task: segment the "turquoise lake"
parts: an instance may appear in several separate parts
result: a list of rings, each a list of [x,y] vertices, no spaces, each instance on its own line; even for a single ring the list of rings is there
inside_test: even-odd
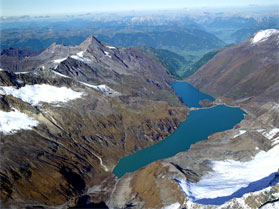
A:
[[[186,82],[183,82],[177,81],[173,83],[171,85],[174,89],[177,95],[181,97],[184,104],[188,106],[189,107],[201,107],[199,103],[199,101],[206,99],[211,100],[209,101],[214,101],[214,98],[208,95],[201,92],[197,89],[191,85]]]
[[[132,172],[157,160],[173,156],[179,152],[185,151],[189,149],[191,144],[193,144],[199,141],[207,139],[208,136],[214,133],[230,129],[240,122],[244,117],[245,112],[237,107],[231,107],[223,105],[219,105],[214,107],[190,111],[190,112],[187,118],[172,135],[158,143],[136,152],[126,157],[122,158],[112,172],[119,178],[128,172]],[[205,99],[214,100],[213,98],[201,92],[192,86],[185,82],[174,82],[172,85],[177,95],[179,95],[187,106],[192,107],[199,107],[199,101]]]

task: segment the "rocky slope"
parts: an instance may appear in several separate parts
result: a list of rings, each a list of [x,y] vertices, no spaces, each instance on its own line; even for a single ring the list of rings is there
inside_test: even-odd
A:
[[[278,30],[271,29],[269,30],[261,31],[252,36],[251,38],[238,45],[229,48],[219,53],[205,65],[196,73],[188,78],[187,81],[191,83],[196,87],[212,95],[229,97],[235,100],[251,97],[256,100],[263,101],[266,99],[278,102],[278,97],[276,93],[278,90],[278,78],[279,58],[278,60],[279,53],[278,49],[279,45]]]
[[[120,158],[159,141],[173,132],[186,117],[188,111],[175,95],[170,85],[171,79],[162,66],[134,49],[121,49],[104,45],[92,36],[78,46],[66,46],[53,44],[37,56],[29,57],[16,62],[9,62],[1,56],[0,87],[0,108],[1,192],[1,208],[46,208],[54,206],[67,207],[86,203],[87,193],[95,193],[91,197],[92,205],[107,205],[103,202],[108,201],[116,179],[111,172]]]
[[[247,113],[244,120],[233,129],[212,135],[207,139],[191,146],[190,150],[179,153],[173,157],[155,162],[133,173],[127,174],[117,181],[108,204],[111,208],[124,208],[131,204],[134,208],[181,208],[194,209],[205,208],[212,209],[218,208],[222,209],[235,208],[251,209],[262,208],[278,208],[279,191],[278,186],[279,170],[278,158],[279,140],[279,131],[278,56],[279,48],[278,44],[279,32],[275,30],[268,30],[259,32],[246,41],[234,47],[225,50],[216,55],[213,59],[187,80],[194,85],[218,97],[213,105],[225,103],[229,105],[240,106]]]

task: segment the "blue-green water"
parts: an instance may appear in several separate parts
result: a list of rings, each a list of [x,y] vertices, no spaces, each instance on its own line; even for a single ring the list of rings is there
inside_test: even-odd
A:
[[[173,134],[168,137],[160,142],[121,159],[118,164],[114,169],[113,172],[117,177],[121,177],[126,173],[135,171],[144,166],[150,163],[160,159],[167,158],[173,156],[179,152],[185,151],[189,149],[191,144],[193,144],[199,141],[207,139],[208,136],[214,133],[219,132],[233,128],[233,126],[240,122],[244,117],[245,112],[238,108],[229,107],[224,105],[219,105],[214,107],[205,109],[194,110],[189,113],[188,117]],[[188,94],[193,94],[193,97],[195,97],[197,93],[195,87],[191,92],[187,83],[183,82],[178,82],[180,85],[172,85],[178,95],[180,96],[186,101],[190,98]],[[182,87],[184,83],[188,90],[187,99],[184,98],[183,94],[179,93]],[[203,94],[202,93],[198,91],[199,94]],[[179,91],[176,91],[178,87]]]
[[[201,92],[197,89],[195,88],[191,85],[185,82],[181,82],[175,81],[177,82],[172,83],[172,86],[175,90],[176,94],[182,98],[183,103],[187,105],[189,107],[201,107],[199,103],[200,100],[209,99],[207,100],[214,101],[214,98],[208,95]]]

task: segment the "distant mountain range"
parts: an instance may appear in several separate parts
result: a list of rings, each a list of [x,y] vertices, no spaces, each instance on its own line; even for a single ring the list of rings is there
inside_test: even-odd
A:
[[[175,14],[174,11],[157,12],[156,14],[149,13],[131,14],[121,14],[117,15],[113,14],[87,14],[83,16],[76,17],[76,16],[57,19],[51,17],[45,18],[40,18],[22,17],[22,21],[16,21],[16,18],[12,19],[2,20],[1,35],[1,50],[13,47],[17,48],[21,50],[27,48],[38,52],[45,49],[54,42],[66,45],[78,45],[90,35],[93,35],[105,43],[121,47],[145,46],[157,49],[164,49],[169,50],[185,58],[187,62],[192,64],[200,59],[205,54],[228,44],[238,43],[246,39],[254,33],[259,30],[271,28],[279,28],[278,24],[279,20],[278,15],[273,12],[260,13],[256,14],[247,12],[231,13],[224,13],[220,12],[216,13],[208,12],[198,13],[182,10]],[[180,77],[187,70],[177,70]],[[184,77],[191,74],[186,73]],[[189,68],[188,63],[186,68]]]
[[[4,55],[11,57],[13,57],[17,59],[17,60],[21,60],[27,57],[32,56],[38,55],[39,53],[30,49],[24,49],[12,48],[8,48],[10,49],[5,49],[1,51],[1,56]]]
[[[278,18],[274,17],[263,18],[260,22],[257,22],[257,23],[247,27],[244,27],[236,31],[231,35],[235,40],[236,42],[240,42],[245,40],[247,39],[255,33],[261,30],[269,29],[271,28],[275,29],[279,29],[279,22]]]
[[[146,46],[154,48],[169,48],[173,50],[177,49],[180,50],[200,50],[201,48],[207,50],[218,48],[224,45],[224,42],[220,40],[213,35],[201,30],[195,29],[187,29],[183,30],[169,30],[160,32],[140,33],[118,33],[111,37],[103,35],[98,35],[98,37],[101,41],[117,46],[126,46],[124,47],[133,46]]]

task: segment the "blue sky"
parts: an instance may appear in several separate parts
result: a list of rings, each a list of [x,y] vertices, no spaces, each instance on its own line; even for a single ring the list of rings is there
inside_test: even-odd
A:
[[[278,5],[278,0],[0,0],[1,4],[1,16],[35,15],[58,14],[65,14],[85,12],[108,11],[144,10],[167,9],[189,8],[196,7],[233,7],[255,5],[271,5],[275,4]]]

